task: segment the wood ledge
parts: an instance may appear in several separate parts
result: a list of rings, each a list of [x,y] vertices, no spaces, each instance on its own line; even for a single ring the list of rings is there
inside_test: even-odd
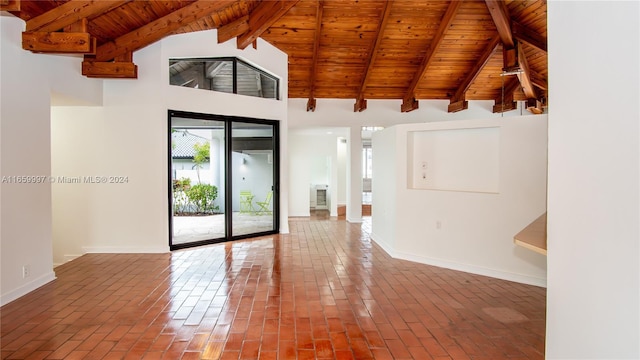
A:
[[[547,255],[547,214],[546,212],[539,217],[517,234],[514,237],[514,243],[544,255]]]

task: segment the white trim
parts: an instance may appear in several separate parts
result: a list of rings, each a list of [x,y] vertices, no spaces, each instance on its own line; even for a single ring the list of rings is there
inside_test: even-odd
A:
[[[83,251],[86,253],[166,253],[170,251],[168,246],[150,246],[146,247],[142,246],[133,246],[129,247],[125,246],[98,246],[96,247],[83,247]]]
[[[65,254],[64,257],[64,261],[65,263],[76,259],[77,258],[82,256],[84,254]]]
[[[391,246],[385,242],[374,233],[372,232],[370,235],[371,239],[379,246],[388,254],[393,258],[397,258],[395,252]]]
[[[63,256],[64,260],[62,263],[53,263],[53,267],[55,268],[66,263],[71,261],[83,255],[81,254],[67,254]]]
[[[546,288],[547,286],[547,279],[541,278],[498,270],[484,267],[460,263],[452,261],[417,255],[409,253],[399,252],[389,246],[385,243],[378,240],[372,234],[371,239],[393,258],[403,260],[411,261],[453,270],[465,272],[514,282]]]
[[[346,218],[347,222],[352,223],[362,223],[363,221],[362,217],[358,218],[359,219],[355,219],[349,218],[348,217]]]
[[[3,306],[27,294],[56,279],[55,273],[51,271],[17,288],[4,295],[0,296],[0,306]]]

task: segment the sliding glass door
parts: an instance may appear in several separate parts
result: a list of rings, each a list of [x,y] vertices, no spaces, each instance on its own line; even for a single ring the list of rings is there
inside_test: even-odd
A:
[[[169,111],[169,158],[170,180],[169,194],[170,216],[170,249],[176,249],[213,243],[264,234],[277,233],[278,229],[277,215],[278,211],[277,193],[278,173],[277,145],[278,123],[273,121],[173,111]]]
[[[274,151],[275,147],[274,134],[274,126],[269,124],[261,124],[233,122],[232,127],[232,188],[232,206],[234,213],[232,224],[232,232],[236,235],[244,235],[274,230],[274,218]]]

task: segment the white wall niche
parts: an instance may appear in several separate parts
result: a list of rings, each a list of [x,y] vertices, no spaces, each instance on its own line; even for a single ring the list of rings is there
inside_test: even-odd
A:
[[[500,139],[500,127],[481,127],[479,128],[447,129],[419,131],[411,131],[407,133],[408,153],[408,188],[417,189],[495,193],[499,193],[500,157],[499,149]]]
[[[374,133],[372,144],[374,153],[373,170],[376,175],[373,183],[372,226],[372,239],[393,257],[539,286],[546,286],[546,257],[513,244],[513,236],[546,211],[547,115],[531,115],[501,119],[484,119],[396,125]],[[472,191],[427,191],[409,186],[414,171],[408,168],[415,164],[421,169],[421,160],[414,152],[418,153],[434,152],[445,161],[455,161],[469,164],[473,159],[472,153],[480,152],[484,160],[477,160],[481,165],[495,171],[497,178],[487,177],[494,188],[489,192],[476,186]],[[494,185],[499,184],[499,193]]]

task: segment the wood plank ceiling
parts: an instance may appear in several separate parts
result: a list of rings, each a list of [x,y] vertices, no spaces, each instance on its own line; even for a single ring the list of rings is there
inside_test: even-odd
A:
[[[39,53],[55,53],[84,54],[82,71],[85,76],[103,78],[136,78],[137,72],[132,53],[171,34],[217,29],[219,43],[235,38],[239,49],[244,49],[260,37],[289,55],[289,98],[306,98],[308,111],[315,110],[316,98],[354,99],[354,111],[366,110],[366,99],[401,99],[403,112],[417,109],[421,99],[448,99],[450,112],[465,110],[469,100],[495,100],[494,113],[515,109],[517,101],[525,101],[527,109],[534,113],[541,113],[547,104],[546,0],[475,0],[453,1],[431,0],[176,0],[167,1],[138,0],[0,0],[0,9],[8,11],[26,21],[26,29],[22,37],[24,49]]]

